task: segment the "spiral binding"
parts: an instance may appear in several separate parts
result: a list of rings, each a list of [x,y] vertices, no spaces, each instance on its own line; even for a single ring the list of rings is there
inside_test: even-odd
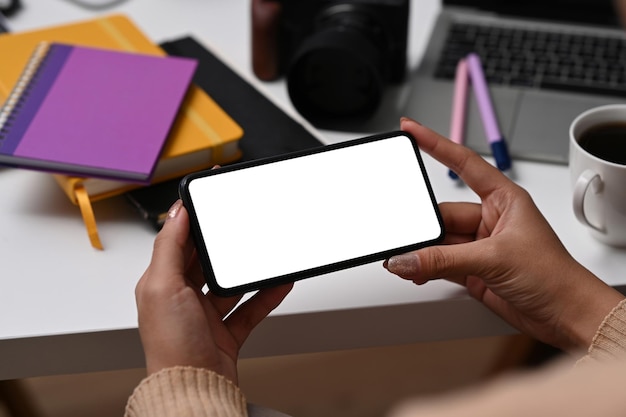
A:
[[[11,126],[11,122],[14,121],[25,100],[28,96],[29,90],[37,79],[39,73],[44,59],[47,55],[50,46],[50,42],[41,42],[36,48],[23,71],[5,103],[0,109],[0,146],[7,135]]]

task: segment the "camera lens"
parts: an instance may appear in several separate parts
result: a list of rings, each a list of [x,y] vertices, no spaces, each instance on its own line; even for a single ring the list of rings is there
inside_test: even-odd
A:
[[[357,13],[353,10],[344,10],[337,12],[329,12],[317,31],[304,40],[295,54],[287,74],[287,86],[292,103],[303,116],[315,124],[322,124],[327,121],[342,119],[365,119],[372,115],[380,103],[386,78],[386,48],[378,29],[367,16]]]

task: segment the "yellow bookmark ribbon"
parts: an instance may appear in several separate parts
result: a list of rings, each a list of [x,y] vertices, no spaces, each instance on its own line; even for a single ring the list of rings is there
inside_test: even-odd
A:
[[[77,184],[75,188],[75,193],[77,200],[88,234],[91,244],[95,249],[103,250],[103,246],[100,240],[96,223],[95,217],[88,194],[84,186]]]

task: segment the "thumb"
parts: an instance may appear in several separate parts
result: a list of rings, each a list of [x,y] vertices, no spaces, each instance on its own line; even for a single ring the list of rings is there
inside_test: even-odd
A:
[[[169,280],[171,282],[172,278],[181,275],[187,264],[188,259],[191,255],[192,248],[189,244],[189,225],[187,213],[183,205],[181,200],[177,200],[168,213],[168,217],[163,227],[157,236],[154,243],[153,253],[149,268],[154,273],[149,275],[155,281],[163,281],[161,284],[165,285]]]
[[[443,278],[463,284],[467,275],[484,275],[481,266],[489,263],[484,260],[484,254],[490,252],[485,249],[482,241],[474,241],[466,243],[450,245],[441,245],[424,248],[416,251],[391,257],[383,265],[388,271],[404,279],[411,280],[418,284],[423,284],[430,280]]]

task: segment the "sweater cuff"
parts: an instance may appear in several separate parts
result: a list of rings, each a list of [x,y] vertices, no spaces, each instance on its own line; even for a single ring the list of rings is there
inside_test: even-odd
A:
[[[587,357],[591,359],[604,361],[604,360],[624,357],[626,354],[626,299],[624,299],[605,317],[592,341]]]
[[[126,417],[145,416],[157,417],[174,416],[205,416],[238,417],[247,416],[245,397],[236,385],[221,375],[209,370],[190,367],[173,367],[164,369],[145,378],[135,389],[128,401],[125,414]]]

